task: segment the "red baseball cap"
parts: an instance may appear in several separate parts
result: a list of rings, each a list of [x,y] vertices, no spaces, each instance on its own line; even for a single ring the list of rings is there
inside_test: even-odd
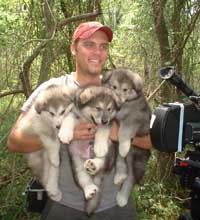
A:
[[[113,33],[111,29],[107,26],[105,26],[98,22],[96,22],[92,21],[94,22],[89,22],[81,23],[76,29],[74,33],[72,38],[72,42],[75,42],[78,38],[85,39],[89,38],[93,34],[97,31],[100,30],[104,32],[107,36],[108,37],[108,41],[111,42],[113,37]]]

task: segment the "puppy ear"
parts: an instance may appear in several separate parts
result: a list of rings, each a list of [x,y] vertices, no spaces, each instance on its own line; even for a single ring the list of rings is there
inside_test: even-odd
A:
[[[47,106],[46,102],[42,102],[41,99],[39,102],[39,100],[35,102],[34,107],[37,113],[40,114],[41,114],[42,111],[46,110],[46,106]]]
[[[76,99],[79,105],[83,105],[90,101],[92,99],[96,97],[103,92],[104,92],[105,88],[104,87],[96,86],[91,86],[87,87],[78,92],[77,96],[76,94]]]
[[[102,78],[102,84],[106,84],[109,80],[111,77],[113,73],[113,71],[111,70],[106,72],[105,72]]]
[[[83,105],[90,101],[91,99],[95,97],[99,94],[99,90],[98,87],[94,86],[90,86],[92,87],[87,87],[82,90],[79,95],[80,103]]]
[[[118,109],[120,109],[122,104],[122,102],[119,96],[117,96],[113,91],[112,93],[112,97],[114,101],[117,108]]]
[[[82,94],[83,89],[81,88],[82,89],[78,89],[75,94],[74,99],[74,103],[76,107],[81,108],[83,104],[82,104],[80,96],[81,92]]]
[[[141,77],[140,78],[139,74],[135,73],[130,70],[128,70],[127,69],[126,74],[132,81],[135,87],[136,91],[141,91],[143,87],[143,81]]]
[[[62,92],[64,100],[68,101],[69,102],[74,102],[74,100],[76,93],[77,89],[72,88],[68,88],[64,87],[62,88]]]

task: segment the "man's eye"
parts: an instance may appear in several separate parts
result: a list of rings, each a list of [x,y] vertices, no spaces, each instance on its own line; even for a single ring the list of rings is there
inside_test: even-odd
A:
[[[102,46],[101,44],[101,48],[100,46],[101,50],[108,50],[108,44],[103,44]]]
[[[95,46],[94,43],[90,42],[85,42],[84,45],[86,48],[93,48]]]

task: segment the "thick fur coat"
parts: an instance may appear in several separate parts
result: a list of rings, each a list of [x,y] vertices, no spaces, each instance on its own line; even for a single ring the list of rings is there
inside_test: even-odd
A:
[[[25,134],[33,136],[37,136],[42,143],[43,147],[41,150],[34,152],[26,154],[27,156],[28,164],[31,169],[40,182],[44,187],[48,193],[49,197],[57,201],[61,199],[62,195],[58,187],[58,179],[60,158],[59,157],[60,146],[60,142],[57,134],[63,119],[68,114],[71,109],[73,105],[71,98],[72,94],[72,91],[66,89],[61,86],[51,86],[40,93],[36,99],[31,107],[26,114],[26,116],[21,119],[20,127]]]
[[[65,144],[69,144],[67,147],[72,163],[72,167],[75,179],[78,184],[83,190],[86,202],[86,206],[85,209],[88,214],[91,214],[96,208],[98,204],[99,200],[102,179],[106,169],[112,165],[114,159],[113,154],[113,149],[109,143],[109,138],[111,123],[112,119],[115,117],[116,109],[116,102],[113,97],[112,93],[110,89],[98,86],[87,86],[89,87],[82,88],[77,91],[74,101],[74,106],[71,112],[67,116],[64,120],[61,127],[58,135],[61,141]],[[72,141],[73,137],[73,132],[76,125],[83,121],[93,123],[97,125],[97,128],[95,136],[94,141],[80,141],[76,140]]]
[[[144,174],[146,165],[148,161],[150,155],[150,151],[135,147],[131,147],[131,143],[135,136],[142,136],[149,133],[150,127],[151,110],[146,100],[142,90],[143,84],[141,77],[137,74],[128,69],[119,68],[106,73],[103,79],[103,85],[111,89],[118,98],[119,102],[118,105],[121,108],[117,111],[116,118],[117,122],[119,126],[118,137],[119,135],[119,151],[116,164],[116,172],[114,180],[114,183],[120,185],[121,187],[118,193],[117,198],[118,205],[122,206],[126,205],[132,189],[133,185],[140,182]]]

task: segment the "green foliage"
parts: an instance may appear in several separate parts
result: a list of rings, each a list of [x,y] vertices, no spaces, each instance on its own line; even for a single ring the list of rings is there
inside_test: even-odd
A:
[[[138,216],[138,220],[176,220],[179,215],[189,211],[183,209],[183,198],[188,198],[189,193],[188,190],[182,188],[179,183],[179,177],[171,174],[170,181],[164,181],[160,180],[159,176],[159,168],[157,164],[157,151],[152,149],[152,154],[149,162],[147,167],[143,185],[135,187],[132,194],[134,199],[136,202],[137,212]]]
[[[131,68],[137,71],[144,78],[145,84],[145,93],[148,97],[160,83],[157,73],[160,66],[160,55],[159,48],[153,25],[152,1],[144,0],[105,0],[101,2],[102,12],[102,16],[97,19],[112,27],[114,31],[114,39],[110,48],[110,59],[107,64],[107,68],[111,68],[113,63],[116,67],[122,66]],[[0,0],[0,86],[0,94],[17,89],[21,89],[21,82],[19,78],[19,74],[22,66],[25,61],[33,52],[41,42],[45,40],[47,35],[44,17],[42,13],[40,1],[26,0]],[[25,203],[25,197],[22,195],[25,189],[31,174],[27,169],[25,160],[23,155],[11,153],[7,151],[6,146],[7,136],[19,113],[18,109],[21,107],[25,99],[22,95],[17,94],[3,97],[0,97],[0,168],[0,220],[25,220],[33,218],[34,215],[26,212]],[[183,198],[187,196],[173,179],[172,184],[161,182],[154,174],[154,168],[157,164],[157,157],[153,154],[147,172],[144,187],[135,187],[133,195],[137,205],[138,220],[175,220],[178,215],[182,210],[181,203],[177,200],[177,196]],[[74,27],[81,21],[77,21],[67,25],[64,29],[56,33],[51,43],[53,54],[50,77],[56,77],[67,73],[73,69],[72,61],[69,51],[69,47]],[[196,26],[185,47],[183,53],[183,66],[184,78],[199,94],[200,66],[199,54],[200,47],[199,28],[200,22],[198,18]],[[96,7],[95,1],[77,0],[73,1],[69,0],[54,1],[52,9],[54,19],[58,22],[66,18],[94,11]],[[176,33],[177,36],[181,37],[191,19],[191,17],[195,10],[194,4],[198,4],[197,0],[193,1],[188,1],[181,15],[181,22],[183,25],[181,31]],[[33,62],[30,69],[30,78],[33,89],[37,86],[43,59],[42,50],[40,54]],[[166,20],[169,36],[170,45],[173,49],[173,39],[175,35],[172,25],[172,19],[174,2],[182,2],[169,0],[165,9]],[[161,97],[157,93],[153,98],[151,102],[153,110],[160,103]],[[172,97],[166,97],[167,102],[172,101]]]
[[[170,189],[163,184],[163,183],[151,181],[148,181],[148,183],[145,183],[143,187],[137,188],[133,191],[134,197],[137,205],[138,219],[141,220],[164,220],[173,219],[175,220],[180,213],[181,213],[181,209],[178,205],[177,201],[175,199],[175,193],[176,195],[175,187],[171,187]]]

